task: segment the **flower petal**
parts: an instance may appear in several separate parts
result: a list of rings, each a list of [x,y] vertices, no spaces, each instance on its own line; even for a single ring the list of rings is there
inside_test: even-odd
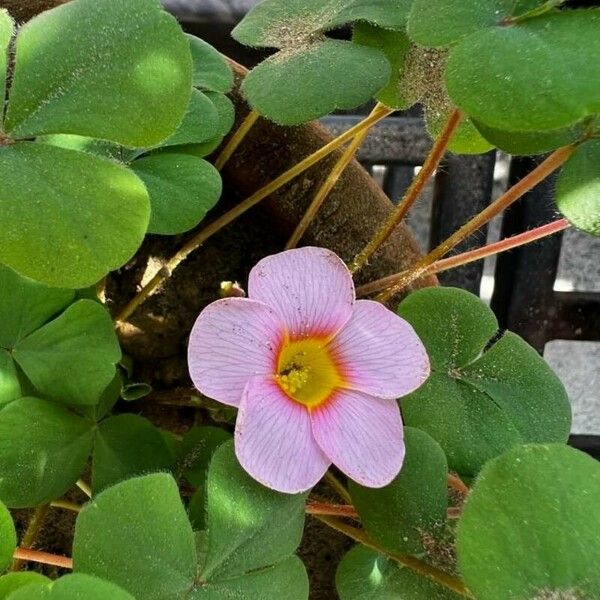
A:
[[[305,407],[287,397],[281,390],[276,382],[257,377],[251,380],[245,389],[237,419],[235,433],[235,448],[237,457],[244,469],[255,479],[267,487],[286,493],[298,493],[309,489],[319,481],[331,463],[323,453],[315,441],[312,433],[309,412]]]
[[[402,422],[398,404],[393,401],[372,397],[357,391],[349,390],[338,390],[333,397],[321,406],[311,412],[312,429],[316,440],[323,451],[334,464],[350,478],[363,485],[376,488],[385,486],[393,480],[399,472],[404,459],[404,448]]]
[[[429,359],[424,346],[412,327],[409,323],[379,303],[367,300],[358,300],[355,304],[352,317],[329,345],[335,360],[350,388],[381,398],[394,399],[410,393],[422,385],[429,375],[430,369]]]
[[[263,259],[251,270],[248,287],[249,297],[261,301],[275,309],[286,325],[292,339],[310,336],[324,337],[335,334],[351,317],[355,296],[352,278],[346,266],[336,254],[323,248],[305,247],[283,252]]]
[[[272,374],[276,372],[277,355],[284,336],[284,328],[274,311],[262,303],[244,298],[227,298],[212,303],[201,312],[192,329],[188,349],[188,366],[193,383],[202,393],[218,401],[237,407],[241,400],[245,386],[253,376]]]

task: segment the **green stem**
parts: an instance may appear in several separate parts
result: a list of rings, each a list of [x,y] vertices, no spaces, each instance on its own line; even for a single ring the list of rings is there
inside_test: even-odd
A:
[[[405,567],[466,598],[474,598],[464,585],[460,580],[410,555],[403,554],[392,552],[382,547],[369,537],[367,533],[363,530],[348,524],[336,517],[321,515],[315,515],[313,516],[332,528],[344,534],[352,539],[377,552],[384,555]]]

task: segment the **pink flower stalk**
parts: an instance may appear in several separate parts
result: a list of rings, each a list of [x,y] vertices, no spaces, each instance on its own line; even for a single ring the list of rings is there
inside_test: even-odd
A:
[[[368,487],[384,487],[399,473],[404,457],[402,420],[396,399],[417,389],[429,376],[429,361],[423,345],[409,324],[377,302],[356,299],[350,271],[332,251],[306,246],[262,259],[250,272],[247,297],[216,300],[201,312],[192,330],[188,352],[190,374],[196,387],[204,394],[223,403],[239,408],[235,431],[235,452],[243,468],[255,479],[273,489],[288,493],[302,492],[317,484],[332,462],[350,478]]]

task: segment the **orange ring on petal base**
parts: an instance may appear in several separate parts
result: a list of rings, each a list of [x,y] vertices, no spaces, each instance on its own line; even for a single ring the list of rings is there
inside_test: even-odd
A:
[[[312,337],[292,341],[286,340],[282,345],[277,362],[277,371],[275,379],[280,387],[288,397],[310,409],[320,406],[330,398],[335,390],[341,387],[346,387],[345,379],[329,348],[330,337]]]

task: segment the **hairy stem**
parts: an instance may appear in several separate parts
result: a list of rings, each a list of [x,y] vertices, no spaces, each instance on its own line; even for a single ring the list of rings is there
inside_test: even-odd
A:
[[[348,524],[338,518],[324,515],[313,515],[318,519],[338,531],[371,549],[386,556],[405,567],[410,569],[415,572],[432,580],[438,584],[451,590],[467,598],[474,598],[460,580],[410,555],[403,554],[392,552],[382,547],[378,544],[363,530]]]
[[[426,274],[434,274],[454,268],[503,252],[507,251],[543,238],[568,228],[571,224],[563,218],[525,232],[488,245],[436,261],[426,269]],[[391,275],[357,288],[357,295],[363,296],[383,290],[397,282],[399,278],[404,272]]]
[[[214,164],[217,169],[221,170],[236,150],[258,119],[260,115],[257,111],[251,110],[248,114],[217,157]]]
[[[462,115],[458,110],[454,110],[446,122],[442,131],[435,142],[421,169],[414,179],[396,208],[373,238],[353,260],[349,268],[351,272],[355,273],[364,266],[375,252],[383,245],[406,215],[419,196],[441,161],[452,137],[460,124]]]
[[[27,550],[31,549],[41,529],[48,510],[48,504],[37,506],[23,535],[21,542],[22,549]],[[19,571],[23,565],[23,561],[15,556],[9,570],[13,572]]]
[[[358,133],[344,151],[317,192],[298,225],[285,246],[286,249],[292,249],[296,246],[310,225],[325,200],[356,153],[360,146],[364,141],[369,132],[370,128],[366,128]],[[371,115],[380,110],[384,106],[379,102],[372,111]]]
[[[325,481],[329,484],[332,489],[337,492],[340,497],[344,499],[344,501],[351,505],[352,499],[347,489],[343,484],[331,471],[327,471],[324,477]]]
[[[336,138],[320,149],[312,154],[243,201],[192,237],[159,271],[144,287],[123,309],[116,317],[117,322],[126,321],[131,315],[171,274],[186,258],[212,236],[251,208],[337,149],[353,138],[364,129],[370,127],[375,123],[392,113],[393,109],[383,107],[378,111],[368,116],[362,121]]]
[[[475,216],[448,238],[421,259],[411,268],[399,274],[394,283],[377,297],[377,301],[386,302],[394,295],[417,279],[425,274],[430,266],[445,255],[457,245],[515,202],[568,160],[575,150],[576,145],[568,145],[554,151],[551,155],[520,181],[482,211]]]
[[[69,569],[73,569],[73,560],[69,557],[55,555],[50,553],[23,548],[17,548],[12,556],[19,561],[28,561]]]

